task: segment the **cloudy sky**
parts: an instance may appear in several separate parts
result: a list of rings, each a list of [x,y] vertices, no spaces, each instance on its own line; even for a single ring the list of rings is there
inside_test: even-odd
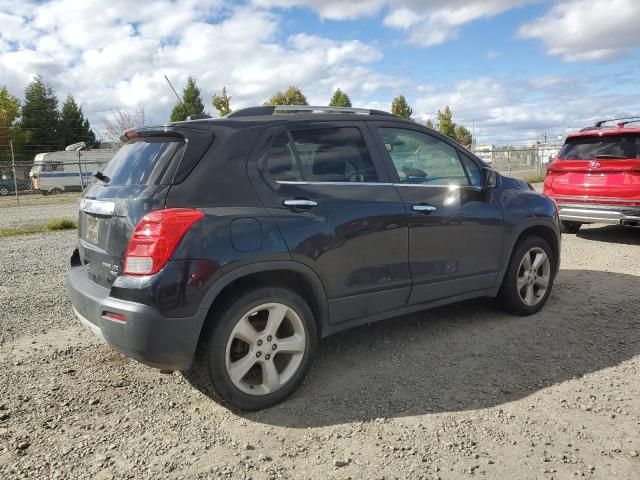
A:
[[[291,84],[301,87],[311,104],[326,104],[333,90],[339,86],[350,95],[355,106],[389,109],[391,98],[404,93],[419,118],[433,117],[443,105],[451,105],[456,121],[475,128],[479,143],[529,143],[546,130],[552,137],[601,117],[640,114],[640,1],[636,0],[348,0],[137,0],[52,0],[48,1],[0,0],[0,85],[6,85],[15,96],[22,97],[25,85],[38,73],[54,88],[61,99],[71,92],[99,133],[105,112],[142,105],[153,121],[166,121],[175,100],[164,79],[165,73],[180,91],[188,75],[195,77],[210,111],[211,95],[227,85],[234,108],[260,104],[274,92]]]

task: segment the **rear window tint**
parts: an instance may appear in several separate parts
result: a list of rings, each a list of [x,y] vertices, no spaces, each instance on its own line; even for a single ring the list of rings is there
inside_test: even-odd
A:
[[[109,185],[151,185],[160,183],[171,164],[173,159],[179,160],[185,142],[164,138],[143,138],[130,141],[123,145],[102,172],[110,179]]]
[[[568,138],[565,144],[559,154],[559,159],[572,160],[618,159],[634,159],[639,157],[640,134],[623,134],[625,135],[593,136]]]

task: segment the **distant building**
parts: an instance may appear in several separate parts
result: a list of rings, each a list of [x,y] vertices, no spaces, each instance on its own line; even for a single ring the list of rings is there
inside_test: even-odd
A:
[[[491,164],[493,161],[493,151],[495,150],[495,146],[491,144],[477,144],[472,146],[471,151],[472,149],[473,153],[485,162]]]

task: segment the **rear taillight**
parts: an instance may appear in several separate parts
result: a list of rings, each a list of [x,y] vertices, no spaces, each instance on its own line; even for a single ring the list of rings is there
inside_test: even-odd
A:
[[[137,225],[130,240],[125,254],[124,265],[124,274],[133,275],[151,275],[162,269],[190,227],[205,216],[201,211],[190,209],[175,208],[158,210],[152,212],[144,216]]]

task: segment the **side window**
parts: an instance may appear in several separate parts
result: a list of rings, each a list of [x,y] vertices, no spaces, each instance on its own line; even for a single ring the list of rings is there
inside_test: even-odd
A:
[[[274,140],[269,152],[268,169],[275,180],[280,181],[302,180],[316,182],[378,182],[378,176],[360,130],[354,127],[342,127],[291,131],[293,146],[288,140],[286,133],[279,134]]]
[[[471,186],[482,187],[482,178],[480,169],[476,163],[467,155],[463,153],[460,156],[462,160],[464,167],[471,182]]]
[[[295,157],[286,132],[282,132],[275,137],[268,152],[267,165],[270,175],[277,181],[299,181],[303,180]]]
[[[430,135],[417,131],[394,128],[380,128],[379,132],[399,176],[401,183],[433,185],[469,185],[469,181],[455,148]]]

